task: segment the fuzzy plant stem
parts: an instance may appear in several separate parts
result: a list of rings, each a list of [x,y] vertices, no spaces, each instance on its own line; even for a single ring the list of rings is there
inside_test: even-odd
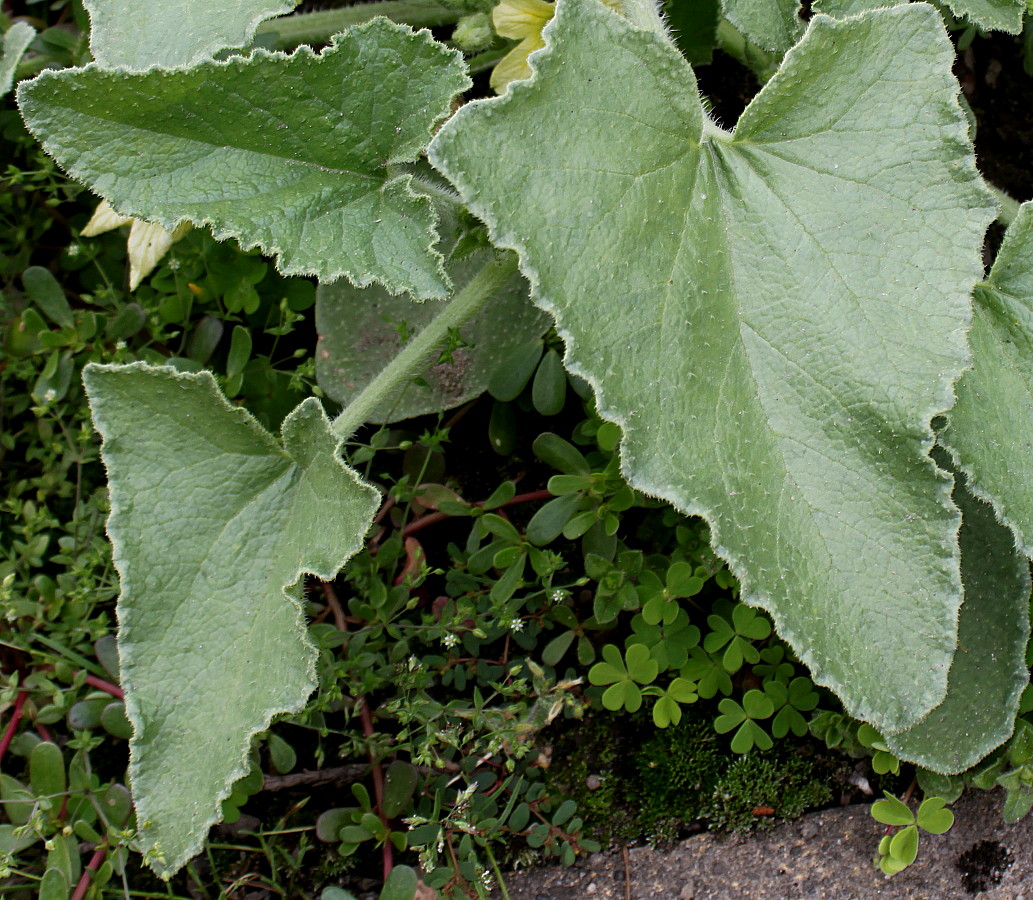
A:
[[[450,300],[438,316],[418,334],[412,338],[373,381],[348,406],[333,423],[335,433],[347,440],[361,427],[384,401],[404,390],[409,381],[423,369],[432,353],[443,345],[450,331],[459,328],[475,315],[506,281],[517,271],[516,255],[508,254],[501,259],[490,261]]]
[[[1018,214],[1021,204],[1010,196],[1000,189],[992,185],[988,185],[991,191],[1000,205],[1000,211],[998,215],[997,220],[1006,227],[1012,224]]]
[[[440,26],[456,22],[463,14],[462,10],[449,8],[436,0],[378,0],[378,2],[364,3],[333,9],[293,15],[271,20],[259,26],[257,34],[259,39],[266,35],[272,35],[278,49],[288,49],[306,43],[325,43],[333,35],[378,16],[416,28]]]

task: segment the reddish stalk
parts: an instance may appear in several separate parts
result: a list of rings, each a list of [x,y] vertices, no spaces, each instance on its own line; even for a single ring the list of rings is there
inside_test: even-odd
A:
[[[106,856],[107,848],[102,846],[96,849],[86,867],[75,889],[69,900],[83,900],[92,882],[92,876],[96,874],[100,867],[103,863]]]
[[[14,705],[11,718],[0,740],[0,759],[2,759],[11,743],[23,714],[23,708],[28,696],[28,691],[23,689],[17,694]]]
[[[402,532],[403,536],[407,537],[432,525],[453,517],[449,513],[435,512],[415,520],[405,527]],[[554,495],[546,489],[516,495],[508,501],[500,505],[499,509],[519,504],[552,498]],[[475,507],[482,507],[485,501],[480,501],[470,504]]]
[[[323,592],[328,606],[332,613],[336,629],[341,632],[348,632],[348,627],[346,617],[335,590],[333,586],[328,582],[322,581],[321,583]]]
[[[371,711],[365,697],[361,697],[359,702],[361,719],[364,735],[369,742],[368,749],[372,770],[376,808],[377,814],[383,824],[387,829],[387,820],[383,812],[384,779],[382,766],[373,749],[372,740],[374,733]],[[383,858],[383,875],[385,882],[393,867],[393,852],[390,840],[386,840],[382,846]]]
[[[119,686],[103,679],[97,677],[91,674],[86,674],[85,678],[85,682],[93,687],[106,692],[117,699],[124,700],[124,692]]]
[[[43,725],[37,722],[35,725],[35,729],[43,741],[51,743],[55,743],[48,729]]]

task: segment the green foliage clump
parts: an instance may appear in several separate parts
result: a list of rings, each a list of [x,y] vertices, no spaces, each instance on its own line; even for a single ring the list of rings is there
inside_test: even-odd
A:
[[[744,830],[753,827],[764,829],[772,827],[778,822],[795,819],[808,809],[828,804],[833,797],[829,774],[825,764],[801,755],[780,753],[773,754],[758,752],[739,757],[721,774],[707,800],[702,804],[701,815],[712,827],[733,830]]]

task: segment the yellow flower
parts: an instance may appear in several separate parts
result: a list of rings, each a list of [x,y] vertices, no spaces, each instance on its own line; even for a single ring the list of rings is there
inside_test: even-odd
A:
[[[543,0],[504,0],[493,11],[493,24],[498,35],[521,41],[495,66],[490,79],[490,86],[498,93],[503,93],[510,82],[528,78],[531,74],[528,58],[530,54],[544,46],[542,31],[555,13],[554,3]],[[606,5],[619,11],[621,0],[602,0]]]
[[[496,66],[491,75],[490,85],[498,93],[503,93],[510,82],[530,77],[531,71],[527,60],[530,54],[544,46],[542,31],[555,13],[554,4],[543,0],[505,0],[493,10],[493,22],[496,32],[501,36],[521,41]]]

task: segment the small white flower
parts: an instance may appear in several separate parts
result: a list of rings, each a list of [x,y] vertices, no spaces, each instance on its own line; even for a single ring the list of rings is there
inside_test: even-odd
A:
[[[566,593],[563,589],[557,588],[552,590],[550,594],[550,598],[554,603],[558,603],[563,601],[566,597]]]
[[[167,265],[170,270],[175,271],[179,270],[181,266],[181,261],[177,258],[173,257],[168,260]]]
[[[518,618],[513,618],[510,623],[510,629],[514,632],[519,632],[523,630],[524,624],[523,620]]]
[[[57,399],[57,393],[55,389],[48,389],[44,394],[44,400],[46,403],[50,403]]]
[[[453,633],[448,633],[441,638],[442,642],[447,648],[451,648],[457,645],[459,642],[458,636]]]
[[[116,350],[124,350],[126,347],[126,342],[123,340],[118,340],[115,345]]]
[[[72,244],[67,248],[66,252],[68,256],[73,258],[78,256],[81,252],[81,248],[79,244]]]

